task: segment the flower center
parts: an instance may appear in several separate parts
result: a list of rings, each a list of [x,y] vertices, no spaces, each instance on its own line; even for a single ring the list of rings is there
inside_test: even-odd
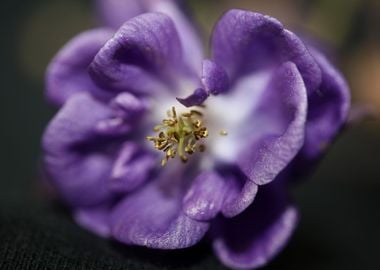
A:
[[[165,166],[170,158],[175,158],[177,155],[184,163],[188,161],[188,156],[198,151],[203,153],[205,150],[205,145],[200,142],[208,136],[208,129],[205,127],[202,119],[204,115],[199,111],[195,110],[191,110],[188,112],[177,114],[175,107],[173,107],[167,111],[167,118],[163,119],[161,124],[157,125],[153,128],[154,132],[158,133],[158,137],[147,136],[147,140],[152,141],[156,149],[165,152],[165,155],[161,162],[161,166]]]

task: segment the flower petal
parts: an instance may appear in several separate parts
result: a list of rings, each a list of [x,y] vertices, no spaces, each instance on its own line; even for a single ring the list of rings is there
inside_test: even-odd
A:
[[[203,104],[203,102],[207,99],[208,95],[208,93],[202,88],[197,88],[194,92],[187,97],[185,98],[176,98],[181,104],[187,107],[195,106],[199,106]]]
[[[61,49],[48,66],[46,74],[46,95],[49,102],[56,106],[60,106],[72,95],[76,93],[85,91],[100,94],[101,92],[91,79],[88,73],[87,69],[96,54],[100,49],[112,35],[114,31],[107,29],[96,29],[94,30],[86,31],[74,38]]]
[[[189,217],[183,213],[181,208],[183,195],[183,191],[180,186],[184,181],[179,176],[162,173],[158,179],[152,179],[152,182],[138,191],[132,193],[121,202],[112,213],[111,218],[112,234],[118,240],[124,243],[145,246],[152,248],[165,249],[175,249],[188,247],[197,243],[204,235],[210,226],[207,222],[197,221]]]
[[[155,166],[157,161],[155,156],[145,153],[137,144],[130,142],[126,142],[122,147],[116,160],[112,170],[111,175],[109,182],[110,189],[117,192],[126,192],[131,191],[143,184],[147,180],[150,175],[152,170]]]
[[[110,106],[114,112],[114,117],[100,121],[96,124],[96,130],[99,134],[113,136],[122,135],[127,133],[133,129],[140,121],[149,106],[145,100],[132,95],[132,94],[126,92],[122,92],[110,101]]]
[[[260,132],[254,133],[245,138],[248,142],[239,155],[238,165],[247,176],[258,185],[262,185],[270,182],[281,172],[296,155],[303,145],[304,140],[307,103],[306,91],[305,86],[295,64],[289,62],[284,64],[273,74],[272,78],[262,96],[259,104],[253,113],[252,126],[260,128]]]
[[[229,178],[229,182],[228,191],[224,200],[223,205],[222,212],[225,217],[234,217],[242,212],[253,203],[257,193],[258,189],[258,185],[252,181],[244,177],[234,176],[230,175]]]
[[[224,68],[212,61],[207,59],[203,60],[201,81],[203,88],[198,88],[191,94],[185,98],[176,98],[180,103],[187,107],[198,106],[202,105],[204,101],[208,98],[210,94],[215,95],[219,95],[217,94],[223,93],[229,90],[229,81],[228,76]]]
[[[202,82],[205,89],[209,94],[217,95],[221,93],[223,93],[229,90],[229,81],[228,76],[224,68],[211,60],[205,60],[203,61],[202,68]]]
[[[282,24],[274,18],[257,13],[241,10],[230,10],[222,17],[215,27],[212,38],[212,46],[213,60],[227,70],[231,81],[235,81],[237,78],[253,71],[271,66],[275,63],[281,63],[291,61],[296,64],[304,80],[308,91],[311,92],[317,89],[321,81],[321,72],[316,62],[300,39],[291,32],[283,28]]]
[[[185,63],[190,67],[193,72],[197,72],[201,66],[201,62],[203,57],[203,49],[202,44],[197,31],[193,27],[193,23],[188,20],[183,14],[185,14],[178,7],[178,1],[168,0],[147,0],[154,4],[154,11],[161,12],[169,16],[173,21],[175,25],[179,35],[181,42],[184,54],[183,55]]]
[[[192,183],[191,187],[184,198],[183,207],[183,211],[190,217],[196,220],[209,220],[215,217],[219,212],[222,206],[226,191],[226,181],[219,175],[213,171],[205,171],[198,175]]]
[[[350,95],[348,86],[342,74],[320,53],[315,49],[311,49],[311,51],[322,71],[322,83],[318,91],[309,96],[309,105],[306,129],[305,145],[301,151],[303,156],[308,159],[316,159],[331,142],[335,137],[345,122],[349,111],[350,103]]]
[[[213,247],[216,254],[223,263],[228,266],[235,269],[253,269],[264,265],[274,257],[285,246],[292,234],[298,222],[298,214],[296,209],[288,204],[286,200],[286,190],[281,188],[275,187],[275,182],[260,188],[255,202],[244,212],[236,218],[219,220],[214,229],[214,236]]]
[[[47,172],[65,202],[73,206],[89,206],[100,203],[109,197],[109,192],[106,185],[106,181],[110,173],[113,160],[111,154],[107,148],[103,138],[99,137],[93,129],[97,122],[112,115],[111,110],[85,93],[74,94],[66,103],[49,124],[43,136],[44,162]]]
[[[109,217],[110,211],[110,206],[107,204],[101,204],[103,205],[87,208],[80,208],[75,210],[73,215],[76,222],[84,228],[102,237],[110,237]]]
[[[183,66],[181,44],[176,29],[171,19],[166,15],[159,13],[148,13],[136,17],[126,22],[98,53],[90,66],[90,73],[92,77],[98,84],[112,92],[129,91],[138,95],[145,94],[150,94],[162,90],[167,90],[171,87],[175,89],[174,85],[179,78],[176,75]]]
[[[99,13],[103,19],[104,22],[111,27],[117,29],[128,20],[138,15],[149,12],[160,12],[169,16],[173,21],[178,32],[183,48],[185,61],[196,71],[199,69],[203,53],[202,52],[202,45],[197,33],[190,21],[185,16],[178,6],[178,1],[170,0],[99,0],[97,1]]]

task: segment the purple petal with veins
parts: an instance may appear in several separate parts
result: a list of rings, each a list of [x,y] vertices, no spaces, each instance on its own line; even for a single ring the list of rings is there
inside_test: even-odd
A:
[[[133,143],[127,142],[122,147],[113,167],[109,181],[109,186],[112,191],[117,192],[128,192],[138,187],[148,180],[151,173],[154,168],[156,163],[156,159],[154,155],[147,153],[137,145]]]
[[[202,77],[201,79],[204,87],[209,94],[216,95],[226,92],[229,88],[229,81],[228,76],[224,68],[211,60],[204,60],[202,64]]]
[[[181,104],[187,107],[196,106],[202,105],[203,103],[207,98],[208,97],[208,93],[202,88],[197,88],[192,94],[185,98],[176,98]]]
[[[209,220],[215,217],[219,212],[223,204],[223,200],[227,191],[226,186],[226,182],[224,178],[215,172],[210,171],[208,172],[206,171],[197,176],[184,198],[184,212],[190,217],[196,220]]]

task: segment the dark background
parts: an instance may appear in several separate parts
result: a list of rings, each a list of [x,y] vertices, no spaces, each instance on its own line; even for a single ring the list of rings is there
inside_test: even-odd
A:
[[[68,211],[44,193],[39,184],[40,138],[45,125],[55,112],[46,105],[43,96],[43,81],[44,71],[51,57],[72,36],[97,24],[91,1],[58,0],[36,0],[30,1],[2,0],[0,12],[0,114],[1,118],[0,144],[0,269],[220,269],[224,269],[214,257],[209,247],[205,243],[186,250],[170,252],[160,252],[137,248],[126,247],[113,242],[101,239],[83,230],[73,222]],[[380,269],[379,257],[380,229],[380,128],[378,119],[352,125],[340,136],[313,176],[294,188],[294,196],[302,214],[301,223],[287,249],[270,264],[266,269]],[[291,28],[305,30],[322,39],[336,50],[336,59],[352,87],[353,102],[369,104],[376,111],[380,104],[380,63],[379,28],[380,8],[379,1],[345,0],[304,1],[296,0],[266,1],[199,1],[187,1],[206,38],[209,34],[214,22],[227,7],[243,7],[264,12],[278,18]]]

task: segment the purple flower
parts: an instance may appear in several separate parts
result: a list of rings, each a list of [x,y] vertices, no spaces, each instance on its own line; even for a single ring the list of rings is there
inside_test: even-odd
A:
[[[326,58],[314,48],[309,47],[274,18],[243,10],[230,10],[217,23],[211,38],[211,58],[204,60],[194,31],[172,2],[164,1],[141,1],[145,5],[129,16],[145,11],[159,10],[165,13],[147,13],[128,20],[114,33],[113,28],[96,29],[81,34],[68,43],[53,60],[47,71],[47,96],[49,101],[61,108],[48,126],[43,138],[44,160],[46,170],[64,202],[73,209],[75,219],[78,223],[101,236],[114,238],[123,243],[161,249],[178,249],[194,245],[207,234],[212,243],[215,253],[224,264],[233,268],[254,268],[264,265],[284,247],[296,227],[298,214],[288,195],[287,188],[295,173],[302,172],[316,162],[345,122],[349,104],[349,91],[344,79]],[[105,6],[104,15],[111,26],[119,26],[123,20]],[[172,8],[159,9],[166,5]]]

